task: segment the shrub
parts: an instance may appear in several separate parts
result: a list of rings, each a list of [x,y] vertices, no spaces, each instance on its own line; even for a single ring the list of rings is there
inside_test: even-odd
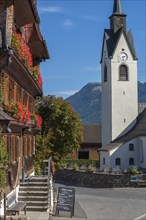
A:
[[[73,166],[73,170],[78,170],[78,168],[79,168],[77,164],[74,164]]]
[[[129,169],[128,173],[132,175],[138,174],[138,172],[137,168],[132,168],[130,169]]]
[[[87,169],[87,172],[95,172],[97,170],[93,167],[89,166]]]
[[[35,175],[41,175],[41,168],[39,164],[35,164]]]

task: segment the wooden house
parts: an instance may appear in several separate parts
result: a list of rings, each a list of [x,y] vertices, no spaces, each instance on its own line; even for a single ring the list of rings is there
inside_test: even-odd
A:
[[[41,34],[39,25],[40,21],[39,16],[37,11],[36,0],[0,0],[0,124],[2,133],[9,156],[8,179],[5,190],[7,193],[18,186],[21,179],[23,181],[26,176],[32,175],[34,171],[33,164],[33,155],[35,152],[35,137],[41,126],[41,117],[35,114],[34,105],[34,100],[38,97],[42,96],[42,78],[40,72],[40,62],[49,58],[49,54],[47,48],[46,43]]]

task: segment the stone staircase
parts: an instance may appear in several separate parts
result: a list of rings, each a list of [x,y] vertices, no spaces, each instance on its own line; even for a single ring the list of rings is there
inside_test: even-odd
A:
[[[26,179],[26,181],[21,183],[20,185],[18,197],[18,201],[26,201],[27,203],[26,210],[29,211],[36,211],[43,212],[48,210],[49,206],[48,201],[49,195],[49,191],[48,178],[45,176],[33,176]]]

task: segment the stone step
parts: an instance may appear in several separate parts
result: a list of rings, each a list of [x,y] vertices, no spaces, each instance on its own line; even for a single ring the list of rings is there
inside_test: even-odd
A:
[[[25,182],[48,182],[48,178],[43,176],[37,176],[39,177],[35,176],[31,176],[33,177],[30,177],[26,179],[25,178]]]
[[[39,187],[44,186],[48,186],[49,185],[48,182],[22,182],[21,181],[20,186],[38,186]]]
[[[19,196],[18,199],[18,201],[42,201],[42,202],[44,201],[48,201],[48,197],[46,196],[38,196],[40,197],[34,196],[26,196],[28,197],[24,196]]]
[[[48,190],[48,186],[43,186],[45,187],[40,186],[42,187],[34,186],[22,186],[19,188],[19,192],[26,191],[42,191],[40,192],[44,191],[47,192]]]
[[[28,191],[30,192],[26,191],[19,191],[18,196],[24,196],[28,197],[31,196],[29,197],[35,196],[33,197],[38,196],[36,197],[43,196],[47,196],[48,194],[48,192],[46,191]]]
[[[26,207],[26,211],[31,211],[42,212],[47,211],[48,207],[49,206],[42,207],[44,206],[28,206],[30,207]],[[49,213],[48,214],[49,216]]]
[[[48,201],[27,201],[27,206],[26,204],[27,207],[34,206],[44,207],[48,206]]]

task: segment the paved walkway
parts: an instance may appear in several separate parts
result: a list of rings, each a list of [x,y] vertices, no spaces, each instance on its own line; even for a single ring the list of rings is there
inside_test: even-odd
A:
[[[31,212],[27,211],[26,216],[27,214],[28,220],[46,220],[50,219],[49,216],[49,212]]]

